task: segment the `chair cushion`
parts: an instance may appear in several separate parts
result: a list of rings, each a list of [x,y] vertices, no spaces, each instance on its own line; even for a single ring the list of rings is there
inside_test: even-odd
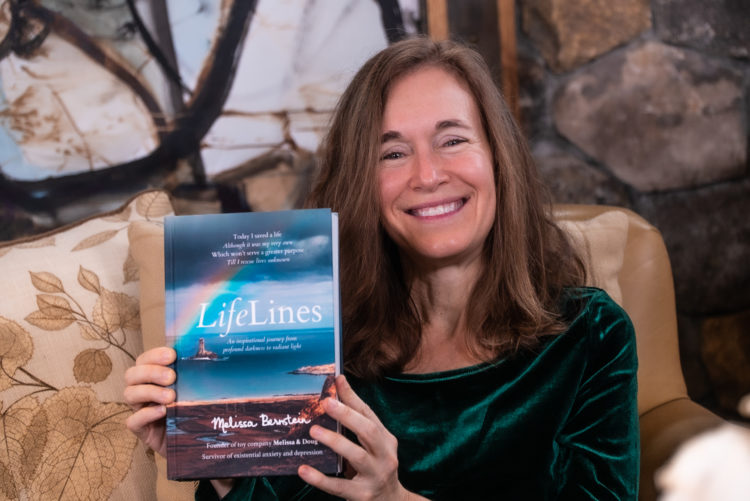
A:
[[[139,270],[140,280],[140,310],[144,350],[165,345],[165,297],[164,274],[164,229],[162,221],[140,221],[131,225],[128,230],[128,235],[134,260]],[[168,480],[166,476],[166,461],[160,455],[155,455],[158,472],[156,483],[157,498],[175,501],[186,500],[193,500],[197,482],[180,482]]]
[[[123,402],[124,372],[142,350],[138,300],[138,270],[129,252],[127,228],[136,221],[160,221],[171,209],[167,196],[156,190],[139,195],[115,211],[40,235],[0,244],[0,274],[4,288],[0,305],[0,398],[3,418],[0,423],[3,446],[0,455],[0,483],[4,495],[12,499],[100,499],[125,500],[154,498],[155,469],[152,457],[124,426],[131,409]]]
[[[628,218],[625,212],[615,209],[603,212],[593,212],[589,213],[574,211],[568,206],[557,206],[555,216],[558,224],[569,236],[580,253],[586,267],[588,278],[587,284],[604,289],[616,302],[622,306],[622,294],[618,278],[619,273],[622,268],[628,231]]]

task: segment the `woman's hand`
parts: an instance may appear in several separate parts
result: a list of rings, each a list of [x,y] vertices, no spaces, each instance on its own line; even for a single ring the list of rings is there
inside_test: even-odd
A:
[[[349,385],[344,376],[338,376],[336,380],[337,391],[341,402],[333,398],[324,399],[323,404],[327,414],[338,421],[357,436],[360,444],[356,444],[340,434],[317,425],[312,427],[310,431],[311,437],[326,445],[342,456],[356,472],[351,479],[329,477],[307,465],[300,466],[297,473],[306,482],[326,492],[350,500],[409,500],[424,499],[406,490],[398,480],[397,439],[386,429],[372,410],[357,396]]]
[[[176,353],[173,349],[166,347],[159,347],[144,352],[137,358],[136,363],[125,372],[126,387],[124,391],[125,402],[135,411],[126,421],[127,428],[149,447],[161,455],[166,457],[166,406],[175,400],[175,391],[164,386],[174,383],[176,376],[175,372],[167,366],[176,360]]]

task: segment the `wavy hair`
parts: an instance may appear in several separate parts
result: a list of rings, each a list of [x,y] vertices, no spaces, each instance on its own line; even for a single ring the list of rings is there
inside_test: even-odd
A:
[[[545,191],[524,138],[494,82],[484,60],[476,51],[452,40],[435,42],[421,36],[394,43],[368,60],[358,72],[340,98],[327,135],[321,146],[317,176],[306,206],[329,207],[340,214],[340,264],[344,358],[346,371],[367,379],[400,372],[416,355],[423,335],[420,314],[410,296],[398,249],[386,232],[380,219],[376,171],[381,147],[382,119],[390,88],[399,78],[427,65],[446,69],[467,85],[477,103],[494,162],[497,201],[495,220],[484,246],[484,271],[472,289],[467,308],[468,349],[480,359],[492,358],[534,346],[542,335],[560,333],[567,327],[559,309],[564,287],[582,285],[585,279],[584,266],[561,230],[552,221]]]

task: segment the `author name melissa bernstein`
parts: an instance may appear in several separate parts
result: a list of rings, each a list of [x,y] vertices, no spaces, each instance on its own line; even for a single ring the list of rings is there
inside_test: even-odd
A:
[[[299,417],[293,417],[288,414],[283,418],[272,418],[264,414],[260,414],[256,419],[239,419],[235,416],[229,416],[228,418],[220,417],[216,417],[212,418],[211,423],[214,430],[221,430],[222,433],[226,433],[227,430],[238,429],[255,428],[259,426],[263,427],[274,426],[292,426],[300,424],[310,424],[311,420]]]

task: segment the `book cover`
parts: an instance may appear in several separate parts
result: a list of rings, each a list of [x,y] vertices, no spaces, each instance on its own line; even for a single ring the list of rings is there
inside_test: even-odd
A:
[[[167,409],[167,462],[169,479],[189,479],[296,474],[299,464],[308,464],[326,473],[340,472],[340,459],[333,451],[309,437],[309,429],[314,423],[337,431],[338,424],[323,412],[321,400],[335,396],[334,376],[340,372],[340,326],[338,287],[338,216],[325,208],[274,212],[175,216],[165,218],[165,307],[167,344],[176,350],[176,402]]]

